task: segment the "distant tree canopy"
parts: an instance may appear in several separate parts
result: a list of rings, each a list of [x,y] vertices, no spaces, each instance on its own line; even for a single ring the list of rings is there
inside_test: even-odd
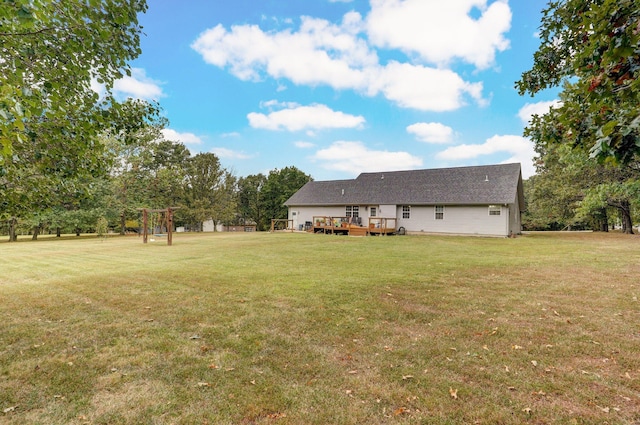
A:
[[[288,213],[287,208],[282,204],[305,184],[313,179],[309,176],[294,166],[289,166],[282,169],[275,169],[269,172],[268,176],[261,174],[248,176],[239,180],[238,185],[238,210],[242,220],[255,223],[260,231],[270,229],[270,220],[274,218],[286,218]]]

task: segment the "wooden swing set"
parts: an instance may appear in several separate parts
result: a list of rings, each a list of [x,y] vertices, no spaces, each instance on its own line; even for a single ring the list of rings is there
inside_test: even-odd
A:
[[[167,245],[172,246],[173,222],[173,212],[178,208],[172,207],[164,209],[152,209],[142,208],[137,210],[142,211],[143,231],[143,243],[147,243],[149,239],[149,225],[151,225],[152,231],[152,236],[161,237],[167,236]],[[162,233],[164,228],[166,230],[166,234]],[[151,223],[148,222],[151,217]],[[152,243],[155,239],[151,239]],[[158,232],[155,231],[157,227]]]

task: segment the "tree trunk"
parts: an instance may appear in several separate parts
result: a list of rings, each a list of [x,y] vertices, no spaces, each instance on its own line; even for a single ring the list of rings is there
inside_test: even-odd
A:
[[[61,229],[62,228],[58,227],[56,229],[56,237],[59,237],[57,238],[61,237]]]
[[[36,241],[40,232],[40,225],[36,225],[35,227],[34,225],[33,231],[32,240]]]
[[[631,216],[631,207],[629,201],[623,201],[620,210],[622,215],[623,231],[626,234],[634,234],[633,230],[633,226]]]
[[[16,225],[17,227],[17,219],[13,216],[9,221],[9,242],[16,242],[17,240]]]
[[[126,213],[122,212],[120,218],[120,223],[121,227],[120,231],[120,235],[125,235],[126,231],[126,221],[125,214]]]
[[[76,227],[75,230],[76,236],[79,237],[81,232],[81,229],[78,227]]]

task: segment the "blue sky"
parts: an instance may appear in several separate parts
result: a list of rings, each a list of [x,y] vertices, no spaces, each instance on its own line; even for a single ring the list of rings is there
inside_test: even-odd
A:
[[[532,143],[521,136],[530,114],[546,112],[558,94],[551,90],[534,98],[518,96],[513,83],[528,69],[540,41],[536,36],[545,0],[227,0],[148,0],[149,10],[139,17],[144,28],[141,56],[132,63],[132,76],[116,82],[116,95],[158,100],[170,122],[164,138],[184,142],[192,153],[215,152],[223,165],[240,177],[294,165],[317,180],[352,178],[363,171],[386,171],[521,162],[525,179],[534,172]]]

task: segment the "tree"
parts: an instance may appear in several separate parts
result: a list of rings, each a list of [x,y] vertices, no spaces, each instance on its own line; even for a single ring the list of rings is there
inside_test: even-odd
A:
[[[146,0],[4,0],[0,6],[0,141],[3,150],[0,161],[10,155],[15,143],[25,138],[30,123],[35,120],[60,121],[68,120],[70,130],[83,135],[96,133],[95,118],[99,116],[93,113],[85,115],[96,103],[98,96],[91,87],[92,80],[104,85],[108,94],[114,81],[129,72],[128,62],[140,55],[139,36],[141,30],[137,18],[138,13],[147,11]]]
[[[306,174],[294,166],[289,166],[280,170],[276,169],[270,171],[262,189],[262,197],[264,204],[265,217],[268,219],[277,218],[277,219],[286,218],[288,213],[287,208],[284,204],[292,195],[308,182],[312,180],[311,176]]]
[[[624,167],[619,166],[611,161],[597,162],[590,159],[587,151],[564,144],[539,143],[546,140],[545,136],[549,132],[541,132],[537,136],[536,150],[538,154],[537,175],[533,176],[528,187],[526,222],[532,227],[555,229],[586,224],[592,228],[607,232],[611,208],[620,214],[625,232],[632,233],[632,215],[631,207],[637,203],[639,182],[637,173],[640,166],[637,162],[631,162]],[[543,124],[538,123],[538,128],[546,128]],[[543,116],[542,120],[548,120],[549,116]]]
[[[262,190],[267,178],[264,174],[260,173],[256,175],[251,175],[239,179],[238,184],[238,198],[237,202],[238,206],[239,221],[243,224],[255,223],[258,229],[262,230],[266,229],[266,225],[264,209],[264,204],[262,194]]]
[[[110,105],[116,104],[108,95],[114,81],[129,72],[127,62],[140,54],[137,14],[146,10],[146,0],[6,0],[0,3],[0,200],[0,220],[8,220],[14,227],[19,215],[41,213],[59,202],[60,186],[65,188],[89,175],[97,175],[104,172],[102,161],[104,150],[97,136],[112,118]],[[96,93],[91,87],[92,80],[105,85],[106,94],[101,104]],[[15,233],[10,231],[10,241]]]
[[[189,209],[188,215],[193,222],[197,223],[201,230],[202,222],[210,219],[214,220],[214,230],[220,221],[232,221],[236,206],[235,200],[236,178],[228,171],[222,167],[217,156],[212,153],[200,153],[189,159],[187,169],[185,183],[186,199]]]
[[[638,101],[640,94],[640,10],[636,0],[552,0],[544,11],[540,30],[541,44],[535,55],[532,69],[525,72],[516,84],[520,94],[528,93],[533,95],[546,88],[562,86],[562,106],[550,111],[560,139],[558,142],[586,148],[591,156],[601,159],[612,157],[625,164],[631,162],[640,152],[640,109]]]
[[[178,202],[174,195],[181,190],[184,165],[190,154],[183,144],[165,141],[161,130],[167,126],[167,119],[162,117],[159,105],[142,100],[130,99],[121,104],[113,103],[110,109],[111,123],[103,134],[103,142],[106,147],[107,155],[106,161],[110,168],[113,190],[112,207],[120,210],[120,233],[124,235],[127,219],[138,216],[137,208],[164,208]]]

